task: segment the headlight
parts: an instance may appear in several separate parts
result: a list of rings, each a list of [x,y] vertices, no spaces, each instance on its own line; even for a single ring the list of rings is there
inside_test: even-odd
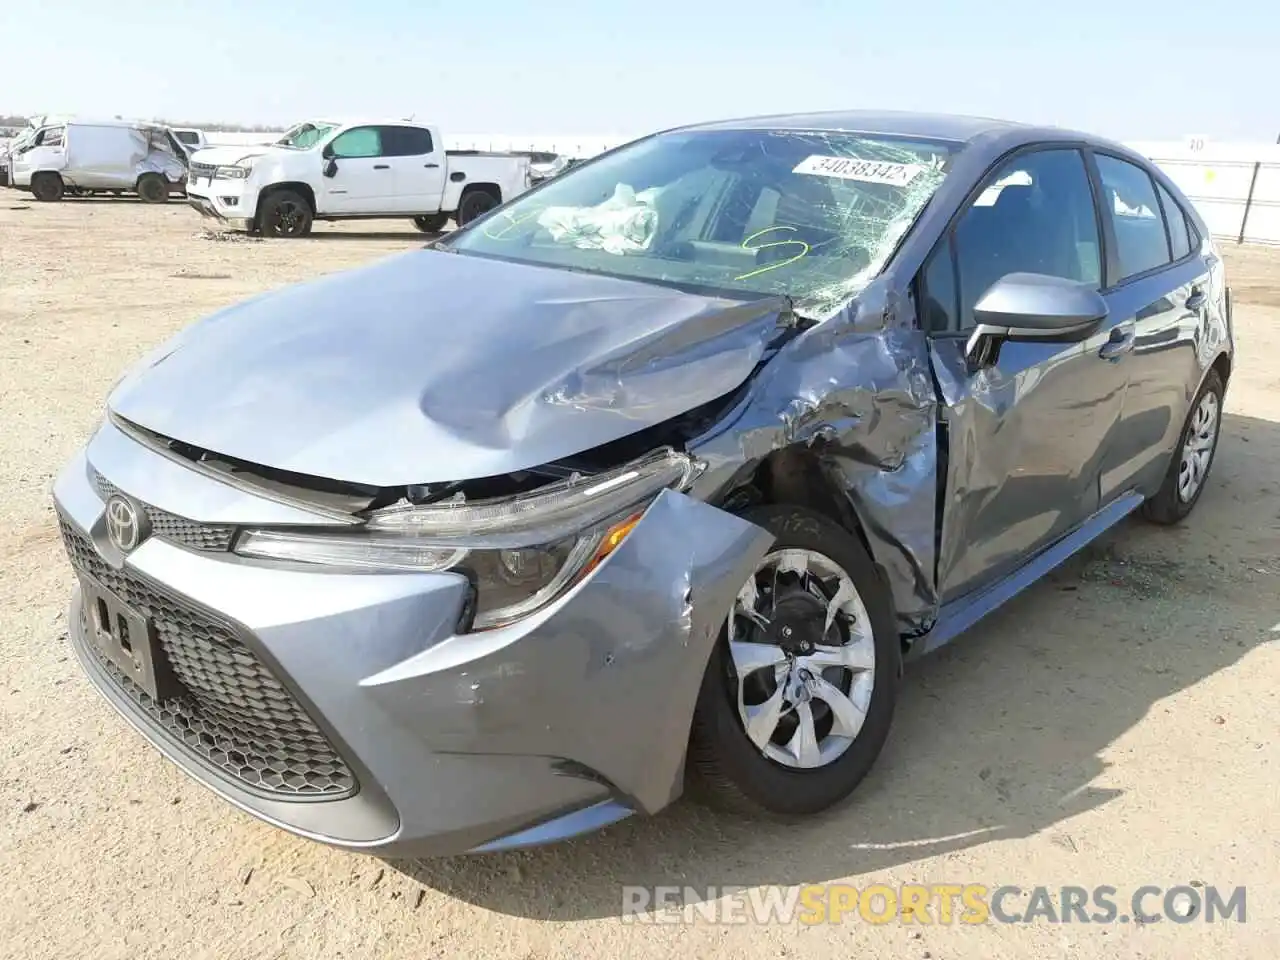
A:
[[[353,529],[249,530],[239,536],[234,551],[248,557],[318,564],[349,571],[453,571],[467,576],[476,592],[473,628],[484,629],[508,624],[541,608],[596,566],[623,541],[654,497],[663,489],[686,490],[698,472],[694,459],[666,448],[614,470],[588,477],[574,477],[513,497],[470,503],[452,501],[423,505],[403,503],[372,512],[361,526]]]
[[[214,173],[214,179],[245,179],[251,171],[252,166],[216,166]]]

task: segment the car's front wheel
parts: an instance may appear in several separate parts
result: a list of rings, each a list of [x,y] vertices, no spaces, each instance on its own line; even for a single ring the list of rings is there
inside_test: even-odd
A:
[[[62,200],[65,190],[64,182],[57,173],[47,172],[41,172],[33,175],[30,188],[36,199],[42,202],[56,202]]]
[[[310,205],[304,197],[293,191],[285,189],[278,189],[262,199],[258,221],[259,232],[265,237],[274,238],[294,238],[308,235],[312,227],[313,217]]]
[[[802,815],[820,812],[848,797],[868,773],[885,742],[892,719],[899,677],[899,640],[886,590],[867,551],[857,539],[825,516],[798,506],[770,505],[749,510],[744,517],[775,534],[775,543],[739,592],[711,656],[695,710],[689,753],[690,793],[721,807],[748,814]]]
[[[148,173],[141,176],[136,183],[136,193],[141,200],[146,203],[163,203],[168,201],[168,185],[163,176],[153,173]]]

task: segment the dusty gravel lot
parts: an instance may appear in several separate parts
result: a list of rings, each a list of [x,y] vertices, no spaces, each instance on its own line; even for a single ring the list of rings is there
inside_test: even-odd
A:
[[[1133,521],[938,655],[909,671],[894,733],[877,769],[851,806],[806,826],[787,827],[717,818],[689,804],[568,845],[520,855],[438,861],[404,869],[294,839],[218,802],[140,740],[85,682],[67,646],[63,618],[71,581],[49,504],[51,478],[95,425],[104,395],[128,362],[190,320],[257,291],[371,260],[422,241],[409,225],[322,226],[307,242],[218,242],[206,238],[186,207],[83,201],[44,207],[0,189],[0,490],[0,897],[0,956],[49,958],[662,957],[1274,957],[1280,880],[1280,632],[1280,251],[1227,249],[1237,293],[1239,359],[1213,479],[1194,517],[1180,530],[1157,529]],[[1008,925],[911,929],[900,926],[629,926],[621,922],[621,883],[757,886],[831,881],[1116,886],[1123,897],[1142,884],[1248,886],[1248,924]]]

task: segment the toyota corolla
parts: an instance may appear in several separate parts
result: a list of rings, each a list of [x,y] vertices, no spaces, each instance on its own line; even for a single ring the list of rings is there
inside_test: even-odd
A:
[[[110,394],[104,421],[55,483],[56,509],[78,584],[70,607],[71,641],[91,682],[157,749],[236,806],[305,837],[386,856],[452,854],[546,843],[666,807],[686,790],[735,811],[803,817],[843,801],[866,775],[888,737],[903,662],[940,646],[1134,511],[1161,525],[1181,521],[1201,497],[1213,461],[1234,351],[1224,266],[1198,213],[1164,173],[1125,147],[1080,133],[958,117],[851,113],[776,117],[682,128],[647,137],[580,165],[430,246],[245,301],[191,326],[128,371]]]

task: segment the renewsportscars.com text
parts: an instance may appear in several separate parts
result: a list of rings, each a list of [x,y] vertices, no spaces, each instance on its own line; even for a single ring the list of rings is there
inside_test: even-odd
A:
[[[808,925],[851,922],[936,925],[1000,923],[1098,924],[1171,922],[1176,923],[1246,922],[1246,889],[1195,885],[1163,887],[1148,884],[1123,893],[1114,886],[998,886],[960,884],[886,885],[815,884],[790,887],[747,888],[724,886],[704,888],[669,886],[622,888],[623,922],[671,924],[692,923],[735,924],[798,923]]]

